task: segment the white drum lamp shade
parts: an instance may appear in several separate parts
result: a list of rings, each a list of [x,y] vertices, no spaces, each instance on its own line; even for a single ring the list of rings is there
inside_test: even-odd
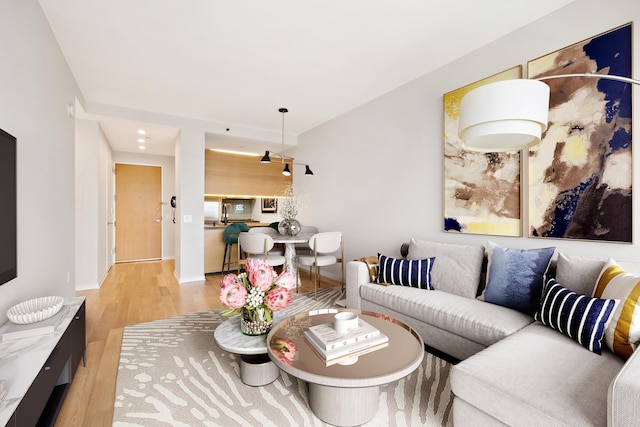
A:
[[[530,147],[540,142],[542,132],[547,129],[550,87],[541,81],[524,79],[515,79],[496,82],[481,86],[467,93],[461,100],[458,132],[464,149],[472,151],[495,152],[514,151]]]

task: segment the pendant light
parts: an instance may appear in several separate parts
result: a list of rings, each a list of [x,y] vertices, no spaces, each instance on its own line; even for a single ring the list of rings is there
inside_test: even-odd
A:
[[[304,175],[309,176],[313,176],[314,174],[310,168],[308,164],[294,162],[295,158],[287,156],[281,153],[273,152],[266,150],[264,155],[259,162],[264,163],[270,163],[271,161],[270,155],[275,155],[281,158],[281,163],[285,165],[282,171],[282,175],[287,176],[291,176],[292,172],[291,168],[292,168],[294,164],[305,166],[305,171]],[[288,112],[288,108],[279,108],[278,112],[279,111],[282,115],[281,151],[284,152],[285,146],[284,140],[285,138],[285,130],[284,115]]]
[[[285,115],[288,111],[288,109],[286,108],[280,108],[278,111],[283,114],[282,115],[282,131],[281,144],[282,146],[281,151],[284,152],[284,139],[285,119]],[[285,163],[285,166],[282,172],[283,176],[290,176],[291,174],[291,170],[290,172],[289,166],[285,161],[285,157],[281,155],[282,163]]]

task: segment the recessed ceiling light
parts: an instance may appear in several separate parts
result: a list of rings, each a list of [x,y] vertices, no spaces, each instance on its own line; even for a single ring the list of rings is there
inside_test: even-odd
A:
[[[138,134],[143,135],[147,134],[145,133],[147,132],[143,129],[139,129],[138,132]]]
[[[145,139],[144,138],[140,138],[136,141],[140,143],[145,143]]]
[[[144,150],[147,148],[145,146],[141,145],[139,147],[140,150]]]

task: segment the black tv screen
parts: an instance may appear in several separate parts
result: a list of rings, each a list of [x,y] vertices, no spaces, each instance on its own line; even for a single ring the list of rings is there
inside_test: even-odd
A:
[[[16,138],[0,129],[0,285],[1,285],[17,277],[17,185],[16,162]]]

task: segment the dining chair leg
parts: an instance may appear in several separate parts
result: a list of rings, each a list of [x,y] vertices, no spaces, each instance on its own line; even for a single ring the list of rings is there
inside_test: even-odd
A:
[[[225,243],[225,247],[224,251],[223,260],[221,271],[223,273],[225,273],[225,264],[227,256],[228,244]]]

